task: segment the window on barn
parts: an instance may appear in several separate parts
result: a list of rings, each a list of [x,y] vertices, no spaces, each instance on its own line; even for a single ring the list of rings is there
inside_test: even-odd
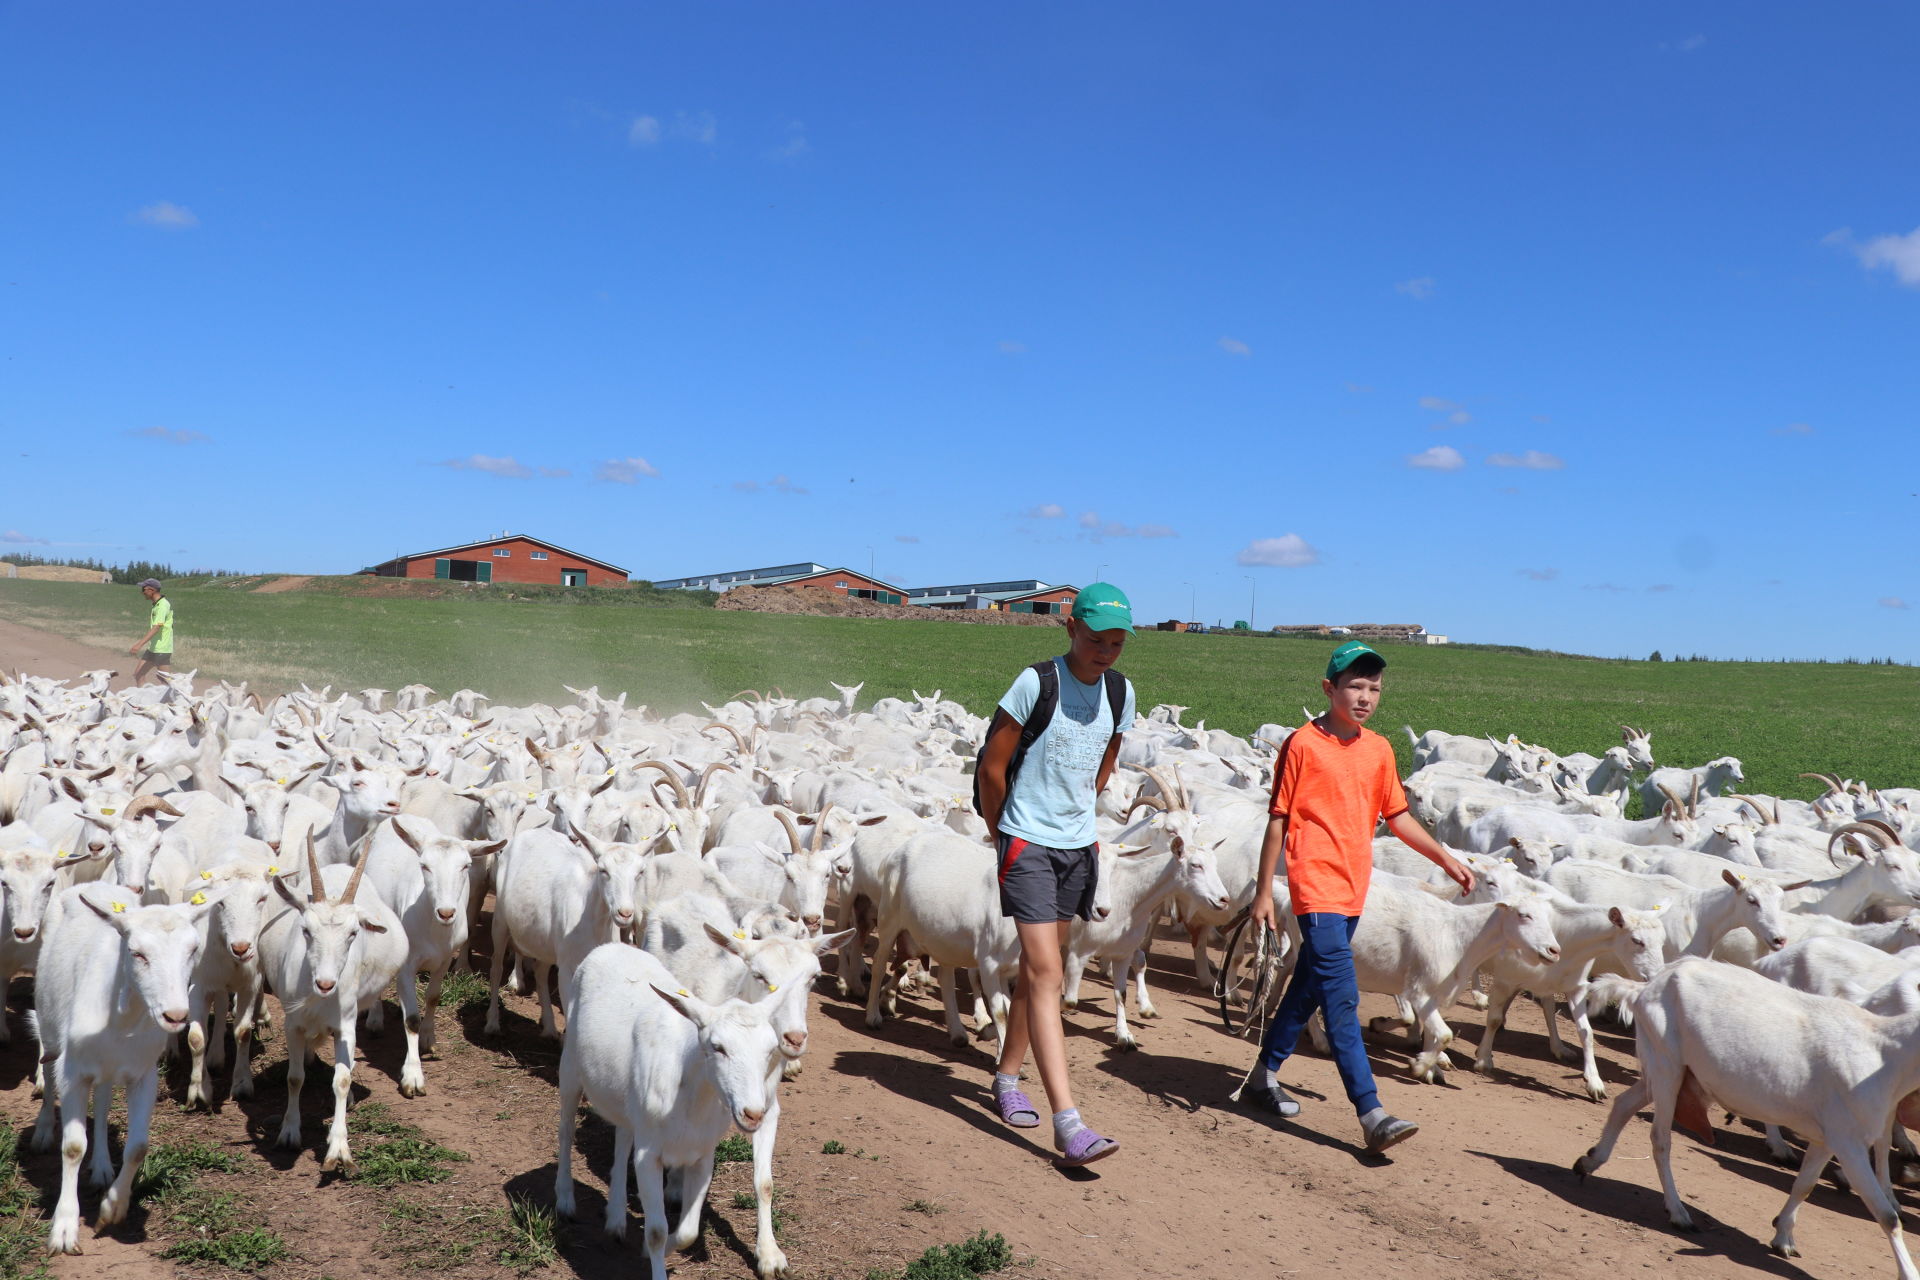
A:
[[[846,589],[848,586],[848,582],[844,580],[835,581],[834,587],[841,589]]]
[[[534,560],[547,560],[549,556],[548,552],[535,550],[530,552],[530,558]]]
[[[500,558],[507,558],[511,556],[511,550],[506,548],[494,548],[492,551],[493,556]]]

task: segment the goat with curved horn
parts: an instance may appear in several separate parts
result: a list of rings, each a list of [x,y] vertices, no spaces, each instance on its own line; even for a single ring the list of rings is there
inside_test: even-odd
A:
[[[745,753],[749,751],[748,745],[741,733],[731,725],[717,720],[700,731],[704,734],[717,729],[723,731],[732,737],[739,751]]]
[[[1141,808],[1148,808],[1161,812],[1166,812],[1169,806],[1161,796],[1138,796],[1130,805],[1125,816],[1127,822],[1131,823],[1135,813]]]
[[[1758,798],[1738,793],[1726,792],[1726,798],[1733,799],[1751,808],[1764,826],[1775,825],[1779,822],[1777,800],[1771,813]]]
[[[1702,787],[1702,781],[1699,775],[1694,774],[1687,804],[1687,816],[1692,817],[1698,817],[1699,800]]]
[[[814,830],[809,846],[810,851],[816,852],[820,849],[825,837],[825,826],[827,817],[832,811],[834,807],[833,803],[827,802],[816,816]]]
[[[1886,824],[1869,821],[1848,823],[1836,829],[1830,836],[1827,851],[1832,862],[1835,847],[1849,835],[1863,835],[1881,849],[1891,849],[1899,846],[1899,839]]]
[[[1687,816],[1687,805],[1664,781],[1656,784],[1659,791],[1663,794],[1678,816],[1683,817]]]
[[[720,771],[737,772],[731,762],[717,761],[710,764],[702,771],[694,792],[694,807],[702,807],[704,803],[713,776]]]
[[[636,772],[649,768],[657,770],[663,775],[673,790],[679,805],[683,810],[692,808],[686,787],[675,770],[665,763],[656,759],[649,759],[630,766]]]
[[[1844,790],[1835,776],[1822,773],[1800,773],[1799,777],[1822,781],[1828,787],[1828,795],[1837,792],[1844,795]]]
[[[324,904],[326,900],[313,836],[310,830],[307,835],[307,857],[309,881],[309,904]]]
[[[790,853],[799,854],[804,851],[804,845],[791,815],[783,808],[774,808],[773,813],[785,830],[789,841]]]

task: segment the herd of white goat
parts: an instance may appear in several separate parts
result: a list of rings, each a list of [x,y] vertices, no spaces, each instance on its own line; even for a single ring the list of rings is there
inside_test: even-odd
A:
[[[624,1235],[631,1161],[653,1275],[696,1236],[716,1142],[735,1126],[752,1135],[759,1275],[786,1273],[770,1219],[781,1080],[799,1071],[822,955],[837,950],[836,983],[879,1029],[906,985],[938,982],[954,1043],[1003,1029],[1018,944],[998,909],[992,854],[970,802],[970,766],[986,722],[938,693],[856,709],[857,686],[811,700],[748,691],[702,715],[657,716],[587,688],[572,706],[498,707],[473,690],[303,691],[264,701],[231,684],[193,693],[190,675],[119,693],[101,671],[72,684],[25,677],[0,685],[0,983],[32,973],[43,1107],[32,1141],[64,1157],[50,1248],[78,1250],[80,1166],[101,1186],[100,1227],[122,1219],[146,1148],[161,1059],[184,1038],[188,1105],[207,1105],[230,1061],[230,1096],[251,1096],[253,1031],[273,994],[288,1043],[287,1100],[277,1140],[298,1147],[306,1060],[331,1036],[333,1110],[322,1168],[352,1168],[346,1120],[360,1018],[378,1030],[384,993],[396,989],[407,1041],[399,1092],[422,1094],[444,976],[476,962],[469,940],[487,929],[493,994],[485,1030],[500,1029],[499,988],[538,992],[541,1034],[556,1036],[555,1001],[567,1018],[559,1080],[557,1209],[572,1214],[571,1137],[582,1100],[616,1128],[607,1230]],[[1891,1152],[1913,1153],[1901,1123],[1920,1076],[1920,794],[1831,779],[1813,802],[1744,794],[1737,759],[1686,769],[1656,767],[1648,733],[1624,726],[1621,744],[1596,757],[1434,731],[1416,739],[1407,793],[1416,815],[1472,861],[1480,883],[1465,902],[1421,857],[1390,837],[1375,841],[1376,877],[1353,945],[1362,989],[1395,997],[1418,1042],[1412,1073],[1430,1082],[1449,1069],[1447,1009],[1463,996],[1486,1010],[1474,1068],[1488,1071],[1510,1002],[1524,992],[1543,1006],[1555,1055],[1579,1060],[1586,1094],[1603,1099],[1588,1008],[1617,1003],[1633,1021],[1642,1069],[1576,1170],[1597,1168],[1636,1111],[1653,1108],[1653,1148],[1673,1224],[1689,1225],[1667,1161],[1672,1126],[1704,1129],[1710,1105],[1764,1124],[1776,1157],[1806,1149],[1772,1246],[1792,1255],[1794,1211],[1832,1157],[1890,1237],[1903,1277],[1913,1278],[1891,1189]],[[1102,869],[1094,918],[1073,927],[1067,1000],[1076,1001],[1085,969],[1104,963],[1114,985],[1114,1042],[1135,1044],[1127,1016],[1154,1017],[1143,955],[1157,920],[1176,919],[1192,941],[1196,978],[1212,979],[1211,945],[1251,899],[1280,724],[1246,738],[1179,724],[1184,707],[1159,705],[1133,729],[1101,805]],[[113,1090],[126,1089],[126,1151],[116,1177],[105,1139]],[[958,973],[969,973],[975,1030],[962,1019]],[[1563,1002],[1581,1043],[1561,1042],[1555,1010]],[[1623,817],[1634,793],[1650,818]]]

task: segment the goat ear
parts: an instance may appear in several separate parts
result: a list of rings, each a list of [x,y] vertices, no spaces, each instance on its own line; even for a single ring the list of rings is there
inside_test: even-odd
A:
[[[496,853],[505,847],[509,842],[505,840],[483,842],[479,841],[469,841],[468,846],[471,854],[475,856],[486,856]]]
[[[396,818],[388,823],[393,832],[411,849],[416,853],[421,853],[420,841],[403,825]]]
[[[649,984],[656,995],[682,1016],[698,1027],[705,1027],[711,1019],[712,1010],[709,1006],[683,989],[678,991],[670,991],[653,984]]]
[[[1617,929],[1627,929],[1627,923],[1623,912],[1616,906],[1609,909],[1608,919]]]
[[[812,945],[817,954],[825,954],[838,948],[849,940],[856,934],[857,930],[849,929],[834,933],[820,935],[812,940]]]
[[[84,802],[86,796],[80,790],[71,775],[61,777],[61,790],[73,799]]]
[[[125,912],[129,906],[139,907],[139,902],[112,901],[104,905],[89,894],[84,893],[77,895],[82,903],[102,919],[114,926],[117,931],[124,935],[127,930]]]
[[[745,945],[745,940],[721,931],[709,923],[703,923],[703,929],[710,940],[735,955],[744,957],[749,948]]]
[[[360,918],[360,924],[363,929],[371,933],[382,934],[388,932],[386,925],[363,914]]]
[[[291,887],[291,883],[296,877],[298,873],[288,873],[284,875],[274,875],[269,878],[276,893],[287,903],[296,910],[300,910],[303,904],[300,898]]]
[[[856,819],[855,824],[862,827],[870,827],[888,820],[889,814],[882,813],[878,815]]]

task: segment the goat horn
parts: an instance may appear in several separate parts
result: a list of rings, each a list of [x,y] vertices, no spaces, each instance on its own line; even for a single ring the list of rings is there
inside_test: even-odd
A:
[[[790,814],[784,808],[775,808],[773,812],[787,833],[790,846],[790,852],[796,854],[803,852],[803,844],[796,827]]]
[[[1132,821],[1134,813],[1142,806],[1164,812],[1168,809],[1164,800],[1158,796],[1139,796],[1132,802],[1127,811],[1126,818],[1128,822]]]
[[[355,863],[351,876],[344,890],[341,902],[350,906],[354,903],[357,889],[370,854],[373,841],[370,834],[364,841],[359,858]]]
[[[1760,819],[1762,825],[1773,825],[1777,818],[1770,816],[1766,808],[1755,798],[1744,794],[1728,792],[1725,797],[1734,799],[1750,807]]]
[[[1698,817],[1698,802],[1702,785],[1700,776],[1696,773],[1693,778],[1688,801],[1688,810],[1689,816]]]
[[[726,701],[733,701],[738,699],[747,694],[753,695],[754,701],[758,702],[765,701],[765,695],[759,692],[751,689],[747,689],[733,695]]]
[[[719,760],[708,765],[702,772],[695,791],[694,806],[698,807],[703,804],[711,779],[715,773],[723,770],[728,771],[735,771],[732,764]]]
[[[1848,834],[1861,834],[1866,836],[1882,849],[1894,847],[1899,843],[1884,825],[1856,822],[1846,824],[1835,830],[1830,837],[1827,852],[1831,862],[1835,846]]]
[[[692,808],[687,790],[676,772],[663,762],[650,759],[631,766],[636,771],[649,768],[658,770],[671,785],[681,808],[688,809]]]
[[[1900,843],[1899,833],[1892,826],[1881,819],[1873,818],[1865,818],[1860,820],[1859,825],[1867,826],[1881,831],[1891,843],[1889,847],[1896,846]]]
[[[746,742],[740,733],[731,725],[716,720],[700,732],[705,733],[717,729],[727,732],[734,740],[739,750],[745,752],[749,750]]]
[[[307,835],[307,859],[310,882],[309,889],[309,900],[311,904],[323,904],[326,900],[313,838],[310,829]]]
[[[1686,805],[1665,782],[1656,783],[1656,788],[1661,792],[1681,815],[1685,816],[1687,812]]]
[[[1173,786],[1156,767],[1148,767],[1142,770],[1154,782],[1168,810],[1179,806],[1179,796]]]
[[[827,818],[835,806],[829,801],[822,808],[816,817],[809,849],[818,852],[824,839],[825,824]]]
[[[1836,779],[1830,775],[1819,773],[1800,773],[1798,777],[1820,780],[1828,787],[1829,794],[1841,790]]]
[[[124,816],[129,819],[136,819],[156,812],[175,817],[185,816],[160,796],[145,795],[135,798],[126,808]]]
[[[1265,744],[1273,748],[1277,753],[1283,749],[1282,744],[1273,740],[1260,735],[1254,735],[1254,740]]]

